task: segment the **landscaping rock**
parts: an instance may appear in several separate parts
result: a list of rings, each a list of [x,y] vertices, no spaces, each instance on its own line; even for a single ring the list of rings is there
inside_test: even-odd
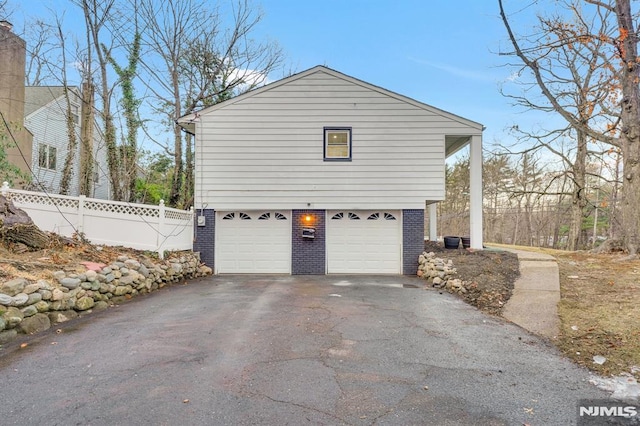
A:
[[[41,288],[39,283],[35,283],[33,284],[29,284],[26,286],[24,288],[22,292],[29,295],[36,292],[40,290],[40,288]]]
[[[77,278],[68,277],[65,277],[59,281],[61,285],[69,289],[76,289],[81,282],[81,280]]]
[[[444,288],[451,292],[465,293],[467,291],[462,280],[454,278],[457,272],[453,265],[452,259],[444,259],[436,257],[434,252],[423,252],[418,259],[418,276],[430,282],[433,287],[438,288]]]
[[[148,278],[150,274],[149,270],[148,269],[145,265],[142,264],[141,263],[137,269],[138,272],[146,278]]]
[[[72,310],[63,311],[49,312],[48,317],[52,323],[60,323],[65,322],[78,317],[78,313]]]
[[[35,315],[37,313],[38,313],[37,309],[34,305],[30,305],[20,310],[21,311],[25,318]]]
[[[203,265],[198,268],[198,275],[203,276],[209,275],[213,273],[213,269],[205,265]]]
[[[22,278],[17,278],[12,280],[11,280],[4,283],[0,284],[0,292],[10,296],[14,296],[24,291],[25,286],[26,288],[27,283],[26,279]]]
[[[117,296],[122,296],[130,292],[126,286],[117,286],[114,292],[114,295]]]
[[[39,293],[31,293],[33,294],[29,294],[28,297],[26,304],[28,305],[32,305],[41,301],[42,299],[42,295]]]
[[[37,283],[40,287],[40,290],[43,291],[43,290],[52,291],[55,287],[51,285],[48,281],[44,280],[38,280]]]
[[[75,304],[75,308],[78,310],[83,311],[90,309],[94,306],[95,302],[91,297],[84,296],[77,300]]]
[[[13,297],[9,295],[2,293],[0,293],[0,305],[10,306],[13,302]]]
[[[18,293],[13,297],[13,301],[12,305],[18,307],[23,306],[28,303],[27,302],[29,298],[28,294],[22,293]]]
[[[51,300],[56,301],[64,300],[63,299],[65,294],[62,290],[58,289],[54,289],[52,293],[52,297]]]
[[[119,284],[122,285],[129,285],[133,284],[136,280],[137,276],[137,273],[134,272],[135,275],[131,275],[123,276],[123,277],[119,279]]]
[[[38,291],[41,294],[42,298],[42,300],[52,300],[52,291],[43,289],[42,289]]]
[[[20,323],[19,327],[20,331],[26,334],[32,334],[46,330],[50,328],[51,324],[50,320],[46,314],[39,313],[27,318],[26,318]]]
[[[15,329],[8,329],[10,330],[1,331],[0,334],[0,345],[3,345],[10,342],[12,340],[17,336],[17,330]]]
[[[68,309],[68,306],[67,301],[63,300],[59,300],[51,303],[50,308],[51,310],[58,311],[63,311]]]
[[[85,272],[86,280],[92,282],[96,280],[98,275],[96,271],[92,270],[89,270]]]
[[[48,311],[49,309],[49,303],[48,303],[45,301],[42,301],[35,303],[35,305],[34,305],[39,313],[43,313]]]
[[[99,301],[97,302],[96,302],[93,308],[94,311],[99,311],[107,309],[109,306],[109,304],[105,301]]]

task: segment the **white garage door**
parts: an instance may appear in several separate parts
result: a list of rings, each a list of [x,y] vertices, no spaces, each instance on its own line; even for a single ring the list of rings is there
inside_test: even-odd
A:
[[[274,211],[246,212],[237,212],[216,212],[215,245],[215,265],[216,273],[291,273],[291,213],[286,211],[278,212]]]
[[[368,274],[401,274],[401,217],[399,211],[328,211],[326,228],[327,254],[327,269],[329,273]]]

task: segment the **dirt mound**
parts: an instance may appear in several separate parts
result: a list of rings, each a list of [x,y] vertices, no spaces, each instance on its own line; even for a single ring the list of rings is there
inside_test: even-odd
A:
[[[490,314],[499,315],[512,293],[515,281],[520,275],[517,254],[496,250],[486,250],[478,251],[466,249],[445,249],[441,243],[426,241],[425,246],[425,252],[433,252],[439,257],[452,260],[457,272],[456,278],[462,279],[467,293],[457,294],[468,303]]]

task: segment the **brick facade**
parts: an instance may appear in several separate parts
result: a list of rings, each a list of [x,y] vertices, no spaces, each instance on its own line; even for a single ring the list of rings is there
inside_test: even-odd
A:
[[[214,265],[215,231],[215,211],[211,209],[198,210],[196,212],[196,222],[194,226],[194,237],[193,252],[200,252],[201,261],[211,268],[215,270]],[[204,227],[197,226],[197,217],[204,214],[206,223]]]
[[[402,232],[403,244],[403,275],[415,275],[417,271],[419,255],[424,251],[424,210],[420,209],[403,210],[403,228]]]
[[[326,273],[325,215],[325,210],[292,210],[292,275],[306,275],[315,274],[322,275]],[[311,227],[315,228],[315,238],[311,239],[303,238],[302,231],[306,227]],[[305,218],[308,214],[311,219],[308,226]]]

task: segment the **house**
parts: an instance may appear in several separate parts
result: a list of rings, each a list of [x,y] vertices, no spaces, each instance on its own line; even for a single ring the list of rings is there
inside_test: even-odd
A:
[[[6,153],[7,163],[20,170],[21,174],[31,179],[31,184],[21,180],[15,180],[11,185],[18,188],[32,187],[39,191],[43,187],[49,192],[58,193],[65,160],[67,156],[69,141],[67,126],[67,104],[63,86],[51,86],[25,87],[26,43],[12,31],[12,25],[6,21],[0,21],[0,51],[3,59],[0,63],[0,149]],[[97,127],[94,123],[92,146],[92,154],[93,162],[90,193],[84,194],[90,197],[106,199],[110,198],[110,192],[106,161],[106,149]],[[72,166],[73,176],[68,195],[79,195],[79,184],[80,156],[83,148],[80,142],[81,128],[80,118],[83,108],[80,90],[74,87],[68,88],[75,135],[78,141],[78,147],[74,153]],[[13,174],[0,169],[0,183],[5,180],[12,180]]]
[[[417,259],[424,246],[425,205],[429,205],[430,238],[435,238],[435,205],[445,197],[445,158],[467,144],[471,144],[471,247],[482,248],[482,176],[481,171],[482,125],[322,66],[318,66],[181,118],[178,123],[195,137],[195,204],[197,219],[194,248],[216,273],[359,274],[414,274],[417,269]]]
[[[59,193],[60,183],[65,160],[67,156],[69,144],[69,139],[67,124],[67,103],[64,86],[27,86],[25,90],[25,126],[33,134],[33,143],[32,166],[34,188],[44,187],[48,192]],[[84,194],[90,198],[110,199],[110,188],[108,174],[106,148],[104,141],[98,127],[94,125],[92,147],[92,157],[93,161],[90,193]],[[74,133],[77,143],[72,162],[73,176],[68,195],[75,196],[79,195],[80,177],[80,158],[83,147],[81,140],[81,116],[83,105],[80,88],[74,87],[68,87],[71,116],[74,126]]]

